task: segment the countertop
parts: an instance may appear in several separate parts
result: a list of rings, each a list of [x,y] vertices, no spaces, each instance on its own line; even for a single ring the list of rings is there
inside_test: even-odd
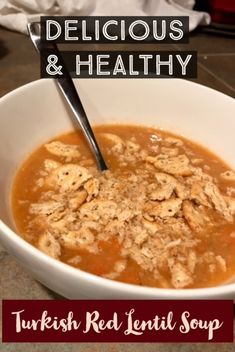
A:
[[[157,47],[161,50],[175,49],[198,50],[198,77],[196,82],[215,89],[235,98],[235,76],[234,72],[235,60],[235,39],[208,34],[199,31],[191,35],[189,45],[177,45],[160,46]],[[0,28],[0,97],[18,87],[39,78],[40,74],[39,59],[30,42],[26,36]],[[120,351],[131,352],[139,352],[144,350],[150,352],[164,352],[179,351],[183,352],[194,351],[222,351],[230,352],[235,351],[235,344],[159,344],[86,344],[4,344],[0,343],[0,351],[18,352],[22,351],[29,352],[51,352],[58,351],[65,352],[70,351],[93,352],[97,351],[112,352]],[[28,272],[21,268],[17,261],[0,246],[0,299],[62,299],[33,279]],[[146,46],[146,50],[151,48]]]

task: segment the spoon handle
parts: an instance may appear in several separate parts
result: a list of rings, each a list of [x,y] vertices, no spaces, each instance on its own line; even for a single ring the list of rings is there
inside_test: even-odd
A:
[[[71,78],[69,72],[66,67],[64,63],[61,55],[56,45],[52,44],[48,45],[48,48],[46,44],[42,44],[40,36],[40,24],[35,22],[28,24],[28,31],[31,39],[37,51],[41,52],[45,49],[52,48],[59,60],[63,65],[63,77],[56,77],[55,80],[63,95],[70,107],[73,113],[75,120],[79,125],[82,131],[85,136],[90,147],[94,155],[99,169],[103,171],[108,169],[97,142],[91,127],[85,111],[77,91]]]
[[[108,169],[105,162],[93,132],[82,104],[79,96],[76,90],[72,80],[69,74],[64,72],[64,77],[56,78],[58,86],[62,92],[70,107],[73,112],[75,117],[87,140],[93,152],[100,170],[103,171]]]

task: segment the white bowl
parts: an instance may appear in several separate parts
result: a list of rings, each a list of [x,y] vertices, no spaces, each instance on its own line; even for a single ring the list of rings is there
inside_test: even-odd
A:
[[[32,150],[49,138],[72,128],[70,114],[54,82],[50,79],[36,81],[17,89],[0,99],[0,218],[0,239],[5,248],[38,280],[54,291],[68,298],[119,299],[131,298],[136,299],[235,299],[235,283],[210,288],[181,290],[150,288],[116,282],[93,275],[71,267],[44,254],[25,241],[15,232],[11,217],[10,202],[10,189],[15,172],[21,163]],[[182,80],[170,79],[86,79],[77,83],[82,100],[92,124],[101,124],[118,122],[124,124],[136,124],[160,127],[185,136],[206,146],[220,156],[233,167],[235,167],[235,140],[234,136],[235,126],[235,101],[231,98],[213,90],[200,85]]]

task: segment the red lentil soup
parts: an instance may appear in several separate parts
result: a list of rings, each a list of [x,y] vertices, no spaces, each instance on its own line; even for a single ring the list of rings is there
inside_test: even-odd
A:
[[[198,144],[168,132],[146,127],[118,125],[95,126],[94,131],[110,170],[101,173],[97,170],[95,161],[87,144],[80,132],[71,132],[54,138],[38,148],[30,155],[17,172],[12,189],[12,207],[16,228],[23,238],[47,254],[63,262],[88,272],[110,279],[138,285],[178,289],[215,286],[230,280],[235,274],[235,173],[218,157]]]

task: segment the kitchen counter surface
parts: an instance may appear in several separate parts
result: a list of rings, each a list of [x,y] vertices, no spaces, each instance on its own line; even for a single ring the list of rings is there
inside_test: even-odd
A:
[[[235,77],[234,73],[235,57],[235,39],[206,34],[201,32],[197,32],[190,36],[190,43],[188,46],[182,45],[165,46],[161,45],[157,48],[161,50],[167,49],[198,50],[198,78],[196,82],[220,91],[235,98]],[[18,33],[8,31],[0,27],[0,97],[18,87],[39,78],[40,73],[39,58],[37,54],[34,50],[31,43],[27,37]],[[215,351],[226,352],[235,351],[235,344],[188,344],[89,344],[87,343],[79,344],[4,344],[0,343],[0,351],[9,352],[19,352],[23,351],[28,352],[102,352],[139,352],[144,350],[147,352],[169,352],[173,351],[188,352]],[[0,299],[63,299],[37,282],[18,264],[19,263],[0,246]],[[146,50],[150,49],[150,46],[146,46]]]

